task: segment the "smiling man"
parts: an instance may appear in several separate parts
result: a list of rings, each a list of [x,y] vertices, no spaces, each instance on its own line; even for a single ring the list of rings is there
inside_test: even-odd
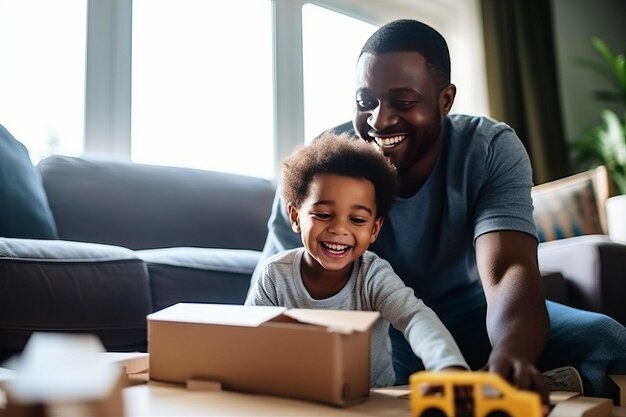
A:
[[[571,364],[581,372],[587,395],[617,397],[609,373],[626,373],[626,329],[608,316],[582,311],[544,300],[542,283],[537,263],[537,243],[531,195],[532,171],[527,152],[513,130],[505,124],[483,117],[449,114],[457,91],[450,79],[450,58],[445,39],[430,26],[414,20],[398,20],[383,26],[369,38],[359,55],[356,72],[356,107],[350,132],[377,147],[395,166],[398,173],[399,193],[371,250],[390,263],[394,270],[438,315],[451,332],[472,369],[485,367],[505,377],[519,387],[536,389],[547,403],[547,391],[541,371]],[[270,221],[264,256],[301,245],[291,234],[288,216],[277,196]],[[424,367],[399,332],[391,329],[391,336],[396,377],[399,384],[407,383],[408,375]]]

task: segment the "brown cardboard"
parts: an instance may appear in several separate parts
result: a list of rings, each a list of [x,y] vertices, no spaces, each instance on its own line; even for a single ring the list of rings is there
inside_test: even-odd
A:
[[[149,366],[151,380],[184,384],[192,378],[222,383],[223,389],[288,397],[345,406],[361,401],[369,395],[370,366],[369,328],[379,316],[378,312],[289,309],[282,307],[262,307],[208,304],[193,304],[181,303],[152,314],[148,316]]]
[[[554,392],[550,392],[550,403],[555,406],[547,417],[611,417],[626,416],[626,379],[626,375],[610,375],[611,379],[615,382],[619,389],[620,393],[620,403],[621,407],[614,407],[611,399],[580,396],[580,393]]]
[[[615,382],[618,387],[619,391],[619,405],[622,407],[626,407],[626,375],[610,375],[611,379]]]
[[[550,413],[548,417],[612,417],[612,401],[606,398],[586,397],[580,396],[557,403]]]
[[[103,352],[102,355],[108,361],[119,365],[124,371],[125,375],[131,375],[146,372],[149,366],[148,354],[140,352]]]
[[[189,379],[186,383],[187,390],[196,391],[203,391],[210,392],[221,391],[222,387],[220,382],[200,380],[196,379]]]
[[[555,405],[560,402],[572,399],[581,396],[581,393],[577,392],[567,391],[550,391],[549,396],[549,401],[551,405]]]

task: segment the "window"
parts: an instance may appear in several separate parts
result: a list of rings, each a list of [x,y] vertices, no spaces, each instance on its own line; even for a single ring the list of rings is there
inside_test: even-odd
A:
[[[28,148],[34,163],[46,156],[58,153],[73,155],[82,153],[83,147],[86,26],[87,0],[0,0],[0,54],[1,58],[0,73],[0,122],[20,141]]]
[[[261,0],[0,0],[0,122],[29,148],[34,162],[53,153],[74,155],[84,153],[112,154],[142,163],[184,166],[274,178],[280,170],[280,161],[298,146],[326,129],[351,119],[354,105],[354,71],[359,50],[367,37],[380,25],[399,17],[420,19],[436,27],[448,40],[452,57],[452,78],[459,88],[453,112],[487,113],[478,0],[434,0],[430,2],[412,2],[401,0]]]
[[[183,166],[233,172],[270,178],[273,174],[273,106],[271,15],[271,1],[253,0],[223,1],[215,8],[215,2],[203,0],[133,0],[131,155],[135,162]]]
[[[327,129],[348,121],[352,118],[355,103],[354,92],[354,76],[357,59],[361,48],[369,36],[376,30],[377,26],[362,21],[306,2],[302,8],[303,32],[303,60],[305,141],[309,141]]]

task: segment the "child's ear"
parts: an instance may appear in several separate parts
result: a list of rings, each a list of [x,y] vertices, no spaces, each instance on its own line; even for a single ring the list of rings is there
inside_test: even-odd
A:
[[[372,228],[372,231],[370,240],[370,244],[375,242],[381,229],[383,222],[383,217],[377,217]]]
[[[288,203],[288,211],[291,225],[292,229],[295,233],[300,233],[300,228],[297,208],[291,203]]]

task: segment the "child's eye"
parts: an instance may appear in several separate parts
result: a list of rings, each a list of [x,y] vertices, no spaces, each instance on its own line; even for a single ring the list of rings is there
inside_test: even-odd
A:
[[[351,221],[355,224],[362,224],[367,223],[367,220],[363,218],[352,218]]]
[[[312,216],[318,219],[322,220],[326,220],[331,218],[332,217],[331,214],[327,213],[311,213]]]

